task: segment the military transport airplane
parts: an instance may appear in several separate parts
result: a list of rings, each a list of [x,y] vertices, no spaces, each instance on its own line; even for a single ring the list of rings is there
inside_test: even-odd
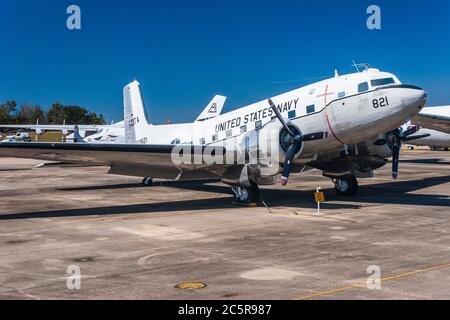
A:
[[[134,81],[124,87],[125,144],[4,143],[0,143],[0,156],[35,158],[47,160],[101,164],[110,166],[109,173],[115,174],[178,180],[221,178],[223,182],[231,186],[237,202],[244,203],[259,201],[259,185],[272,185],[280,174],[282,183],[286,185],[291,172],[297,173],[312,168],[321,170],[324,176],[331,178],[339,195],[355,195],[358,190],[357,178],[373,177],[373,171],[387,164],[387,158],[393,156],[392,176],[397,179],[399,154],[402,143],[418,131],[418,126],[404,131],[397,129],[417,115],[426,104],[426,92],[420,87],[402,84],[394,74],[369,68],[363,72],[341,75],[337,74],[333,77],[208,119],[191,123],[156,126],[149,123],[138,82]]]

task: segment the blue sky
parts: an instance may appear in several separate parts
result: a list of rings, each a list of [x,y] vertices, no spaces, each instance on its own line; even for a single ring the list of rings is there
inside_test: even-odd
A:
[[[160,123],[168,119],[177,122],[192,121],[216,93],[229,97],[224,110],[230,110],[315,81],[321,77],[332,76],[335,67],[342,73],[353,72],[350,61],[369,62],[372,66],[397,74],[403,82],[422,86],[430,93],[429,105],[450,104],[450,0],[330,1],[239,1],[235,0],[183,1],[29,0],[1,0],[0,5],[0,101],[15,99],[18,103],[32,103],[47,107],[57,100],[65,104],[75,104],[103,114],[110,120],[120,121],[123,117],[122,87],[134,79],[140,80],[149,115],[153,123]],[[366,28],[366,9],[371,4],[380,5],[382,12],[382,30],[371,31]],[[80,5],[82,30],[70,32],[66,27],[66,8],[71,4]]]

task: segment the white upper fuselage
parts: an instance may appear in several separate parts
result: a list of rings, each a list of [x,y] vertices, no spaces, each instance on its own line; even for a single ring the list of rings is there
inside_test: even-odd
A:
[[[285,119],[300,129],[303,134],[318,132],[329,132],[326,140],[305,143],[305,151],[319,153],[348,144],[356,144],[398,127],[409,120],[425,106],[426,94],[422,89],[411,86],[402,86],[396,75],[369,68],[367,71],[334,77],[271,98]],[[165,144],[223,145],[232,146],[242,145],[242,141],[248,132],[261,129],[267,126],[282,127],[274,118],[275,116],[266,99],[221,115],[209,120],[185,124],[155,126],[151,125],[136,125],[135,120],[131,124],[130,115],[125,114],[125,130],[136,129],[136,143]],[[137,82],[129,85],[132,91],[134,85],[139,86]]]

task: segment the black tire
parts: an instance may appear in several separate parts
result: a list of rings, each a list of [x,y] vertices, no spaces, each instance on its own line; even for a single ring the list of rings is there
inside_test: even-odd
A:
[[[152,186],[153,184],[153,179],[150,177],[145,177],[142,182],[143,185],[147,187]]]
[[[234,200],[239,204],[244,205],[248,205],[252,203],[259,203],[260,199],[260,192],[259,188],[257,184],[253,182],[250,182],[252,186],[248,187],[241,187],[237,188],[236,192],[234,195]]]
[[[335,188],[337,196],[354,196],[358,194],[358,191],[359,187],[358,182],[355,176],[351,175],[352,176],[346,176],[336,180],[335,184]],[[345,183],[341,185],[341,182]],[[337,181],[340,180],[342,181]]]

